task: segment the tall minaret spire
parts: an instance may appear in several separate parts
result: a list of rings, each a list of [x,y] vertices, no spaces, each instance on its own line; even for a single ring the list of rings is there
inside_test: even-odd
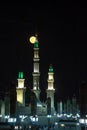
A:
[[[23,76],[23,72],[19,72],[18,77],[18,86],[16,87],[17,97],[17,101],[19,105],[24,106],[25,106],[25,95],[26,87],[24,86],[24,82],[25,80]]]
[[[55,93],[54,84],[54,74],[52,65],[49,66],[48,77],[48,81],[47,79],[48,83],[47,94],[47,98],[50,98],[51,100],[51,114],[54,110],[54,91]]]
[[[33,47],[34,51],[33,64],[33,74],[32,72],[33,78],[33,90],[36,95],[37,99],[39,99],[40,92],[39,83],[40,72],[39,71],[39,59],[40,61],[39,54],[39,44],[37,36],[37,34],[35,35],[36,39],[34,45],[34,49]]]

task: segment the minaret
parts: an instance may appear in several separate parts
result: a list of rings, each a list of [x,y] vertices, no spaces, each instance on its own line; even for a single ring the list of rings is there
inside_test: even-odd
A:
[[[40,92],[39,83],[40,72],[39,71],[39,59],[40,61],[39,55],[39,51],[38,42],[37,35],[35,36],[36,38],[34,45],[34,49],[33,47],[34,51],[34,55],[33,62],[34,60],[33,65],[33,74],[32,72],[33,78],[33,91],[36,95],[36,96],[39,101],[40,96]]]
[[[25,79],[23,77],[23,72],[19,72],[18,77],[18,87],[16,87],[17,97],[17,101],[20,107],[21,106],[25,106],[25,93],[26,87],[24,87],[24,83]]]
[[[54,74],[52,65],[49,66],[48,79],[48,83],[47,94],[47,98],[50,97],[51,101],[51,113],[53,113],[54,109],[54,91],[55,93],[54,84]]]

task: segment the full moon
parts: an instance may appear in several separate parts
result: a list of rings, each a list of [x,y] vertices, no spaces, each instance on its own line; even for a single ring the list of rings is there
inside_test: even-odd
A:
[[[29,39],[30,43],[34,44],[36,40],[36,37],[35,36],[31,36]]]

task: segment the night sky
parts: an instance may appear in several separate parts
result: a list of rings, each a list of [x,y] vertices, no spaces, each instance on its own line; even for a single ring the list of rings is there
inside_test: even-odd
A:
[[[40,3],[40,6],[38,2],[31,3],[27,2],[27,3],[23,2],[19,3],[4,3],[4,2],[0,4],[0,90],[4,90],[8,89],[12,81],[13,81],[17,84],[17,79],[19,70],[24,72],[25,84],[26,87],[31,87],[32,89],[32,82],[33,60],[33,46],[29,41],[29,37],[37,32],[38,33],[38,37],[40,50],[40,71],[41,75],[40,82],[40,87],[43,91],[42,96],[44,91],[47,87],[47,83],[48,69],[50,64],[52,64],[54,69],[55,86],[56,92],[55,96],[57,100],[59,100],[64,99],[68,97],[72,97],[75,94],[78,99],[79,95],[79,88],[81,84],[82,81],[87,81],[87,9],[83,3],[77,2],[69,2],[63,3],[65,2],[56,3],[58,2],[52,3]]]

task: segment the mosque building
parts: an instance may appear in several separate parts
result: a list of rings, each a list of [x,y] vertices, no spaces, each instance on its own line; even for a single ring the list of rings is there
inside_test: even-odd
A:
[[[10,91],[8,95],[7,95],[9,99],[8,98],[8,102],[7,99],[7,97],[5,103],[7,102],[9,103],[10,104],[6,106],[2,100],[0,104],[1,106],[0,110],[1,109],[1,114],[2,112],[4,117],[5,113],[5,109],[7,109],[6,112],[8,109],[8,115],[11,114],[10,115],[14,115],[10,113],[14,113],[15,110],[15,114],[16,115],[17,114],[26,114],[37,115],[35,114],[40,115],[46,115],[47,113],[52,114],[55,112],[54,101],[54,95],[55,91],[54,84],[54,73],[52,65],[49,66],[48,75],[48,80],[47,78],[48,86],[46,91],[47,95],[47,101],[44,103],[40,101],[40,92],[41,92],[40,88],[39,84],[40,86],[40,79],[39,81],[40,77],[39,60],[40,60],[39,53],[39,43],[36,35],[36,39],[35,41],[33,51],[34,49],[33,66],[33,70],[32,74],[33,78],[33,87],[30,91],[26,88],[25,83],[24,75],[23,72],[19,72],[18,75],[17,83],[17,87],[16,88],[14,83],[12,83],[10,87]],[[29,102],[27,97],[29,96],[27,95],[31,95],[29,97],[30,102]],[[1,108],[2,108],[4,108],[3,110]],[[15,109],[14,112],[13,109]]]
[[[39,54],[39,43],[37,35],[35,35],[35,39],[33,47],[33,70],[32,75],[33,79],[32,84],[33,84],[32,89],[27,88],[25,85],[25,80],[23,71],[18,73],[17,83],[17,87],[14,82],[11,83],[10,90],[9,92],[5,94],[4,99],[0,98],[0,122],[6,122],[12,119],[12,118],[17,120],[18,122],[22,115],[22,119],[23,119],[28,116],[45,116],[49,115],[54,116],[55,114],[60,117],[62,114],[64,118],[64,114],[70,116],[74,115],[73,116],[75,117],[78,112],[79,114],[79,107],[76,101],[76,97],[74,96],[71,102],[68,98],[65,104],[61,101],[57,103],[57,109],[55,109],[54,100],[55,102],[54,94],[55,96],[54,80],[55,82],[54,75],[54,70],[52,65],[49,65],[47,83],[48,83],[46,91],[46,100],[45,102],[41,102],[40,99],[40,92],[41,94],[40,85],[40,72],[39,63],[40,59]]]

